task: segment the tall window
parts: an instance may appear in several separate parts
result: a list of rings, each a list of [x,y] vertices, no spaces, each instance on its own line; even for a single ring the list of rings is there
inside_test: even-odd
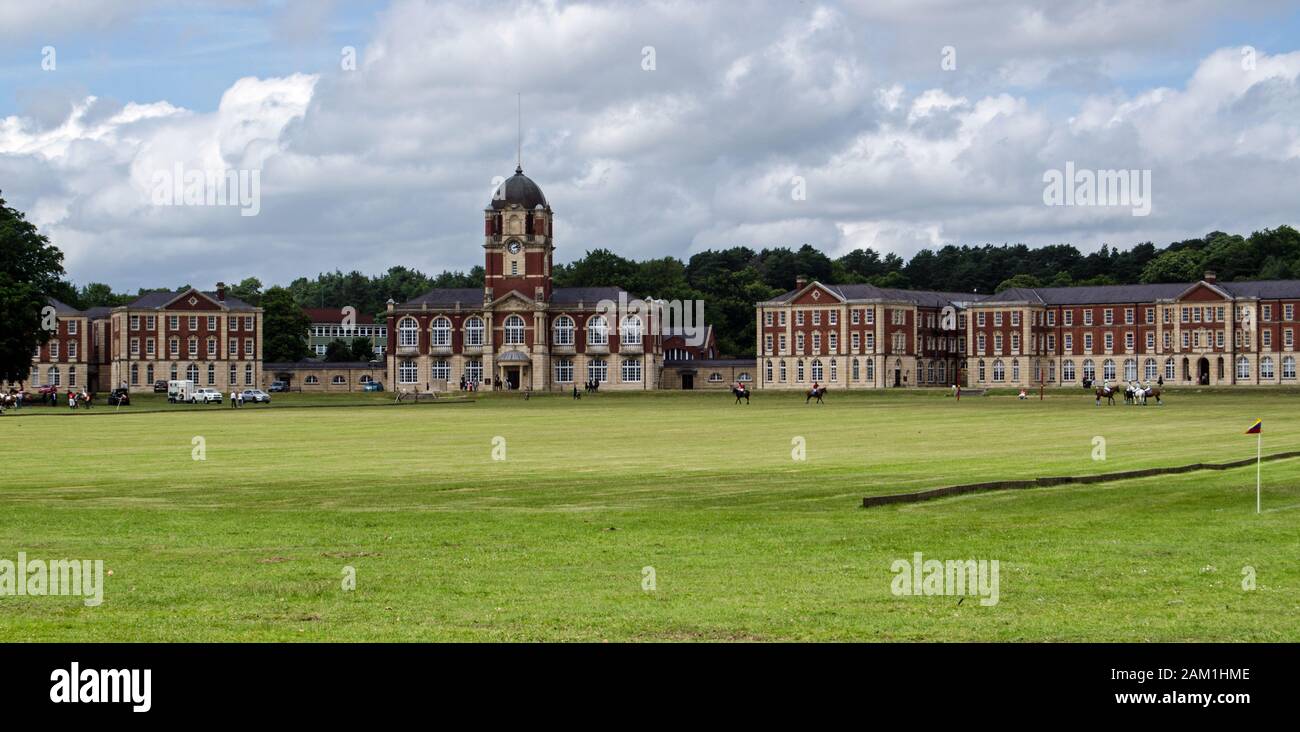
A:
[[[1164,367],[1164,378],[1169,381],[1175,380],[1176,376],[1176,366],[1173,358],[1167,358]]]
[[[215,364],[209,363],[207,367],[207,384],[213,387],[216,383],[216,375]]]
[[[1144,379],[1148,381],[1156,379],[1158,375],[1158,370],[1156,361],[1153,359],[1147,359],[1144,363]]]
[[[1005,365],[1000,359],[993,361],[993,381],[997,382],[1001,382],[1005,380]]]
[[[1070,382],[1074,381],[1076,377],[1075,363],[1071,360],[1067,360],[1062,363],[1062,377],[1063,381]]]
[[[1292,356],[1284,356],[1282,363],[1282,379],[1296,379],[1296,359]]]
[[[466,359],[465,365],[464,376],[467,382],[474,383],[478,383],[482,381],[483,377],[483,367],[482,360],[477,358]]]
[[[1106,380],[1115,380],[1116,376],[1116,367],[1115,362],[1111,359],[1106,359],[1103,364],[1103,378]]]
[[[418,370],[415,360],[407,359],[400,362],[398,370],[398,382],[404,384],[410,384],[417,383],[418,375]]]
[[[1133,381],[1137,379],[1137,363],[1135,359],[1125,359],[1124,364],[1125,380],[1129,381]]]
[[[811,377],[814,382],[820,382],[824,379],[823,370],[823,365],[820,359],[814,359],[811,363]]]
[[[590,318],[587,322],[587,341],[589,345],[608,345],[608,321],[602,316],[597,315]]]
[[[439,316],[434,319],[431,326],[431,345],[437,347],[446,347],[451,345],[451,322],[447,317]]]
[[[413,347],[418,346],[419,336],[419,329],[416,319],[408,316],[401,319],[398,324],[399,347]],[[414,376],[412,381],[402,383],[414,383]]]
[[[588,361],[588,380],[594,382],[603,383],[607,381],[608,375],[608,364],[605,358],[597,358]]]
[[[186,369],[186,379],[193,382],[198,383],[198,379],[199,373],[197,365],[190,363]]]
[[[554,362],[555,380],[559,383],[571,383],[573,380],[573,361],[569,358],[557,358]]]
[[[636,358],[624,358],[622,361],[622,381],[627,383],[640,382],[642,378],[642,363],[640,359]]]
[[[464,321],[464,337],[465,341],[464,345],[470,347],[481,347],[484,343],[484,321],[478,316],[471,316]]]
[[[53,386],[61,386],[61,376],[60,369],[56,366],[50,366],[47,372],[47,384]]]
[[[1090,359],[1084,359],[1082,368],[1083,378],[1094,382],[1096,375],[1094,362]]]
[[[1270,380],[1274,378],[1274,362],[1272,357],[1266,356],[1262,358],[1261,357],[1259,369],[1261,379],[1268,379]]]
[[[450,380],[451,374],[450,362],[446,359],[436,359],[432,362],[431,371],[431,378],[436,381],[445,381]]]
[[[1239,379],[1245,380],[1250,378],[1250,369],[1249,360],[1244,356],[1240,356],[1237,360],[1236,376]]]
[[[525,322],[523,318],[516,314],[512,314],[505,319],[504,326],[505,343],[508,345],[522,345],[525,341]]]
[[[254,386],[254,370],[252,364],[246,364],[244,371],[245,378],[243,383],[247,386]]]
[[[575,325],[573,319],[566,315],[562,315],[555,320],[553,326],[553,332],[554,344],[558,346],[570,346],[574,345],[574,337]],[[571,364],[570,362],[570,382],[571,380]]]

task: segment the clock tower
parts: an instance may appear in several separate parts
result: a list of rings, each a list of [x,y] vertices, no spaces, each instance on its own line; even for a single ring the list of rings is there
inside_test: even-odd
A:
[[[498,187],[485,211],[485,301],[495,301],[513,290],[528,298],[541,302],[549,302],[552,293],[551,272],[553,249],[552,237],[553,223],[552,211],[541,189],[517,167],[515,173]]]

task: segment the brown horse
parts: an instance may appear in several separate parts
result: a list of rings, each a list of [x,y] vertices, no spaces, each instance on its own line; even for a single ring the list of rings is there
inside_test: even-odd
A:
[[[1161,398],[1162,390],[1157,386],[1147,387],[1144,393],[1140,391],[1135,392],[1134,405],[1145,405],[1147,398],[1154,397],[1158,406],[1163,404]]]
[[[807,392],[805,401],[806,405],[810,400],[815,399],[818,404],[824,403],[823,398],[826,393],[827,389],[824,385],[815,389],[811,389]]]
[[[742,398],[746,402],[744,403],[749,404],[750,400],[750,390],[734,386],[730,389],[735,398],[735,404],[739,404]]]
[[[1114,397],[1118,390],[1114,387],[1105,387],[1099,386],[1095,388],[1096,405],[1100,407],[1102,398],[1106,398],[1109,405],[1114,405],[1115,401]]]

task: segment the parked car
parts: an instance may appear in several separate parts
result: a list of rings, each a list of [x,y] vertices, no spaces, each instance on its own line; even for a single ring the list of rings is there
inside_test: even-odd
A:
[[[260,403],[271,403],[271,397],[264,391],[257,389],[246,389],[241,393],[245,402]]]
[[[223,397],[221,391],[211,388],[197,388],[191,392],[189,398],[189,403],[222,403]]]
[[[165,380],[156,380],[153,385],[153,393],[167,393],[168,389],[168,382]]]
[[[110,406],[121,406],[130,404],[129,391],[125,388],[115,388],[109,395],[106,403]]]
[[[381,382],[373,381],[363,385],[363,392],[381,392],[385,390]]]
[[[272,382],[267,391],[274,393],[279,392],[288,392],[288,385],[286,382],[277,380]]]

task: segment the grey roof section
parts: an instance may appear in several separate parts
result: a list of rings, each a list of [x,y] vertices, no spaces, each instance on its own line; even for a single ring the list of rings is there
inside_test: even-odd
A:
[[[60,315],[75,316],[83,315],[83,312],[55,298],[46,296],[50,305],[54,307],[56,314]]]
[[[84,311],[84,315],[91,320],[103,319],[107,318],[111,315],[112,309],[111,307],[103,306],[96,306],[88,309]]]
[[[527,354],[521,351],[513,350],[505,351],[498,354],[495,359],[495,363],[527,363],[531,362],[531,357]]]
[[[1261,299],[1300,299],[1300,280],[1269,280],[1267,281],[1253,281],[1222,283],[1215,283],[1222,289],[1227,291],[1236,297],[1253,297]]]
[[[1074,305],[1151,302],[1159,300],[1172,300],[1194,286],[1199,282],[1173,283],[1048,288],[1010,288],[983,301],[985,303],[1012,302],[1027,302],[1051,305]],[[1273,280],[1269,281],[1217,282],[1211,284],[1238,298],[1281,299],[1300,299],[1300,280]]]
[[[634,296],[625,293],[624,289],[617,287],[572,287],[570,288],[555,288],[552,292],[551,302],[555,304],[576,304],[580,302],[587,304],[593,304],[602,300],[618,301],[620,294],[625,294],[630,301]]]
[[[146,293],[131,303],[127,307],[135,309],[161,308],[189,290],[183,291],[163,291]],[[227,294],[224,300],[219,299],[216,292],[200,291],[196,290],[213,301],[223,305],[230,310],[256,310],[254,306],[240,299]]]
[[[444,288],[431,290],[419,296],[397,306],[399,309],[418,308],[424,305],[440,307],[454,307],[458,305],[470,307],[482,307],[484,294],[483,288]]]
[[[1196,283],[1163,283],[1151,284],[1037,288],[1010,288],[983,300],[981,304],[1003,302],[1029,302],[1050,305],[1073,305],[1150,302],[1175,298]]]
[[[549,210],[549,206],[542,191],[538,185],[524,174],[521,167],[517,167],[515,175],[505,180],[494,192],[489,208],[498,210],[503,209],[512,204],[517,204],[526,209],[532,209],[538,206]]]

